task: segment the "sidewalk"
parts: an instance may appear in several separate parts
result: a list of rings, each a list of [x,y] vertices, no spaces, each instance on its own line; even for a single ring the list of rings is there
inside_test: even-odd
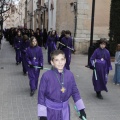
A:
[[[3,40],[2,43],[2,50],[0,50],[0,120],[38,120],[37,115],[37,91],[33,97],[30,97],[29,92],[29,82],[28,77],[23,75],[22,70],[22,66],[20,65],[16,66],[15,61],[15,52],[13,48],[9,44],[7,41]],[[110,72],[108,84],[108,93],[104,92],[102,94],[104,98],[103,100],[100,100],[96,98],[95,93],[93,89],[92,82],[91,77],[92,79],[92,70],[89,69],[84,66],[87,64],[87,55],[83,55],[79,54],[81,55],[72,55],[71,70],[74,73],[78,88],[79,88],[81,95],[86,107],[86,111],[88,120],[112,120],[112,119],[116,120],[120,120],[120,86],[116,86],[112,84],[112,80],[114,72],[114,70]],[[79,120],[79,119],[74,109],[74,106],[72,98],[70,101],[71,113],[71,120]],[[44,65],[45,63],[44,67],[49,67],[50,69],[50,65],[47,64],[47,57],[46,52],[43,47],[44,61],[45,59]],[[40,78],[42,74],[45,70],[42,70],[41,73]],[[114,63],[112,63],[113,65],[113,69],[114,67]]]

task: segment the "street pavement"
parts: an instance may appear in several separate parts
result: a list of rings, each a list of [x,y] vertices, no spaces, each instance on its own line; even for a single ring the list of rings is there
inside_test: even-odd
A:
[[[13,48],[9,44],[6,40],[2,40],[2,48],[0,51],[0,120],[38,120],[37,113],[37,91],[33,97],[30,97],[29,92],[30,92],[29,85],[29,81],[28,76],[24,76],[22,72],[22,66],[20,65],[17,66],[15,63],[15,52]],[[104,99],[102,100],[97,99],[93,88],[92,81],[92,70],[89,69],[84,66],[87,64],[87,55],[78,54],[72,55],[71,66],[71,70],[74,74],[78,88],[81,94],[81,96],[85,104],[86,108],[85,110],[87,115],[87,120],[120,120],[120,86],[117,86],[112,84],[112,80],[114,73],[114,63],[112,63],[113,69],[110,73],[109,76],[109,80],[107,85],[108,87],[108,93],[104,92],[102,92]],[[79,120],[78,116],[74,109],[74,103],[71,97],[70,101],[71,115],[71,120]],[[44,67],[46,67],[50,68],[50,65],[48,65],[47,60],[47,56],[46,52],[43,47],[44,61]],[[41,78],[42,73],[46,71],[44,70],[40,72],[40,76]]]

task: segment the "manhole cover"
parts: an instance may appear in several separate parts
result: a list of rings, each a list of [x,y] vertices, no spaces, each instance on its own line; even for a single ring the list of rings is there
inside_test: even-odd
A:
[[[4,67],[1,67],[1,69],[4,69]]]

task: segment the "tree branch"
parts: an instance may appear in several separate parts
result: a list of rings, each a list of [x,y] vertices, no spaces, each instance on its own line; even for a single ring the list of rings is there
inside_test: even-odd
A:
[[[3,22],[6,21],[9,16],[9,14],[3,21]]]
[[[10,11],[10,9],[12,5],[10,4],[12,4],[12,0],[8,0],[6,3],[6,0],[2,0],[4,1],[1,1],[1,6],[0,7],[1,9],[0,14],[7,12],[9,9]],[[6,6],[8,6],[8,9],[7,7],[5,11],[4,9],[5,5]]]

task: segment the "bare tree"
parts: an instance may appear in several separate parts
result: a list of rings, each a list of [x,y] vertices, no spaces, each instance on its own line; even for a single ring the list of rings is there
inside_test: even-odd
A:
[[[8,11],[8,9],[9,11],[12,5],[13,0],[0,0],[0,19],[1,31],[3,28],[3,22],[5,21],[6,17],[4,17],[4,13]],[[4,18],[5,18],[5,19],[4,20]]]

